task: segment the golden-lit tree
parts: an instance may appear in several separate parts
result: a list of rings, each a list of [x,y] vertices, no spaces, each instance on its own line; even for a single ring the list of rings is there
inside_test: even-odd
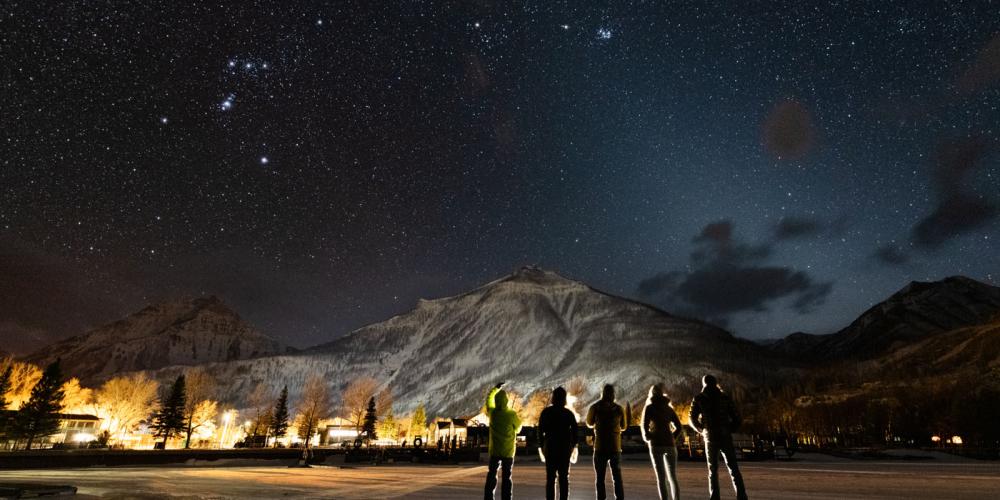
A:
[[[331,409],[331,398],[329,386],[320,374],[312,373],[307,378],[304,385],[301,399],[296,407],[297,412],[296,423],[299,436],[304,442],[303,460],[307,460],[310,455],[310,443],[312,436],[316,433],[319,421],[329,416]]]
[[[112,438],[120,440],[124,438],[126,434],[136,429],[138,425],[155,407],[159,385],[156,381],[148,378],[145,373],[140,372],[129,375],[112,378],[95,391],[92,406],[93,413],[101,419],[101,429],[109,432]]]
[[[42,375],[42,370],[34,364],[17,361],[12,357],[8,357],[0,361],[0,371],[4,371],[8,366],[12,367],[9,387],[6,397],[7,405],[8,409],[17,409],[30,398],[31,390],[40,379]]]
[[[186,397],[184,411],[184,418],[186,431],[185,448],[190,448],[191,436],[193,432],[203,425],[204,421],[199,422],[195,413],[204,408],[202,402],[213,400],[216,387],[214,379],[204,369],[196,367],[189,369],[185,372],[185,393]]]
[[[251,426],[247,434],[254,438],[262,434],[265,436],[265,442],[271,423],[271,411],[274,395],[269,386],[262,382],[257,384],[247,397],[247,402],[251,415]]]
[[[355,426],[356,430],[360,432],[369,400],[374,397],[379,383],[375,379],[368,377],[363,377],[352,380],[347,386],[343,392],[342,399],[342,416],[352,422]]]
[[[571,410],[578,415],[586,415],[585,403],[587,388],[586,381],[583,377],[579,375],[569,380],[565,386],[568,396],[568,401],[570,401],[572,406]]]
[[[379,416],[376,434],[381,439],[397,440],[400,434],[399,421],[397,420],[391,407]]]
[[[427,418],[424,404],[421,401],[416,408],[410,419],[409,426],[407,432],[407,436],[411,441],[417,437],[422,437],[426,435],[427,427]]]
[[[540,389],[531,394],[524,405],[523,410],[520,414],[522,421],[527,425],[536,425],[544,408],[548,405],[551,399],[551,392],[544,389]]]
[[[214,434],[216,426],[215,423],[216,418],[219,413],[218,408],[218,402],[211,400],[203,400],[196,405],[189,424],[190,432],[194,435],[198,435],[204,438],[209,437]]]
[[[78,379],[74,377],[64,383],[62,389],[64,394],[63,401],[63,413],[77,414],[86,412],[92,407],[93,393],[92,389],[82,387]]]

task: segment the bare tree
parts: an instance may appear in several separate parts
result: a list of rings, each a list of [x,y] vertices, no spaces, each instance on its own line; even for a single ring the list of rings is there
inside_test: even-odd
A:
[[[540,389],[531,394],[524,406],[521,416],[525,423],[536,425],[540,417],[541,412],[548,405],[551,398],[551,393],[544,389]]]
[[[17,409],[30,398],[31,390],[40,379],[42,375],[42,370],[38,367],[30,363],[22,362],[16,360],[12,357],[8,357],[0,361],[0,372],[4,371],[9,365],[11,368],[10,386],[6,395],[6,399],[9,409]]]
[[[312,372],[307,379],[303,388],[302,398],[297,406],[297,416],[296,420],[299,431],[299,435],[304,441],[304,448],[302,462],[304,466],[311,457],[310,443],[312,436],[316,433],[319,421],[329,416],[331,409],[331,397],[329,387],[320,374]]]
[[[388,387],[384,388],[375,396],[376,400],[376,415],[380,418],[392,412],[393,402],[393,396],[391,391]]]
[[[158,383],[148,378],[144,373],[140,372],[132,375],[112,378],[103,384],[94,394],[93,411],[101,420],[102,429],[108,431],[112,437],[119,440],[124,439],[125,434],[135,429],[142,420],[149,414],[157,399]]]
[[[191,434],[206,422],[200,422],[195,418],[201,404],[212,399],[215,391],[215,381],[206,371],[201,368],[191,368],[185,372],[185,386],[186,398],[184,410],[184,417],[186,428],[185,449],[190,448]]]
[[[343,416],[349,420],[354,424],[357,431],[360,432],[364,422],[364,418],[369,400],[375,395],[379,383],[375,379],[368,377],[363,377],[351,381],[345,389],[342,398],[342,408]]]
[[[586,413],[584,409],[587,390],[587,385],[586,381],[583,377],[578,375],[568,381],[565,387],[569,396],[568,400],[573,405],[570,409],[579,415]]]
[[[274,397],[270,387],[262,382],[256,385],[247,398],[247,403],[252,414],[250,435],[252,444],[256,442],[256,438],[263,433],[266,441],[269,430],[271,418],[271,407]]]

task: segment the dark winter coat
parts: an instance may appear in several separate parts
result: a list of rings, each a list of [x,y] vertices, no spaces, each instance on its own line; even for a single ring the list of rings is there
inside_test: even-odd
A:
[[[726,436],[737,430],[741,423],[741,418],[731,398],[717,387],[709,386],[704,388],[702,392],[695,397],[692,403],[690,418],[691,426],[700,433],[707,432],[709,436]]]
[[[538,423],[537,433],[539,445],[546,457],[550,459],[569,458],[573,449],[577,444],[577,421],[575,416],[569,409],[559,406],[548,406],[541,413]]]
[[[586,422],[588,426],[594,429],[594,453],[621,453],[621,434],[627,427],[625,412],[622,406],[612,401],[602,399],[589,408]]]
[[[675,411],[670,405],[669,399],[661,394],[653,394],[649,399],[643,410],[642,419],[642,437],[647,444],[654,447],[675,446],[675,439],[679,436],[682,425]],[[670,428],[673,423],[673,429]]]

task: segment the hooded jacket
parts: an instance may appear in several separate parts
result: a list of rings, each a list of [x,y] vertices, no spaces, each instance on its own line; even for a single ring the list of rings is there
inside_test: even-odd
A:
[[[682,425],[675,411],[670,405],[670,400],[660,392],[653,392],[652,390],[642,415],[642,437],[649,446],[675,446],[675,439],[680,433]],[[670,424],[673,424],[676,430],[671,429]]]
[[[541,413],[538,424],[537,431],[539,445],[543,450],[545,457],[569,459],[573,449],[577,444],[577,422],[573,412],[562,406],[551,405],[545,408]]]
[[[494,387],[487,396],[486,405],[486,413],[489,418],[489,456],[508,458],[514,457],[516,449],[516,437],[522,426],[521,420],[516,413],[508,407],[508,397],[506,392]]]
[[[621,453],[621,433],[627,429],[627,423],[624,409],[612,400],[603,397],[589,408],[586,421],[588,426],[594,429],[594,453]]]
[[[710,436],[726,436],[737,430],[741,423],[741,418],[731,398],[716,386],[707,386],[693,399],[690,416],[691,426],[700,433],[706,433]]]

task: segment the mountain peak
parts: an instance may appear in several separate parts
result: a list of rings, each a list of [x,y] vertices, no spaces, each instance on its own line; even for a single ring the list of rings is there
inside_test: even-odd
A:
[[[287,352],[288,348],[257,330],[245,321],[218,297],[210,296],[185,297],[153,304],[122,319],[46,347],[28,356],[28,360],[44,365],[56,358],[62,358],[68,373],[87,381],[96,381],[119,372],[150,369],[175,364],[186,365],[240,359]]]
[[[565,277],[554,271],[547,270],[533,265],[526,265],[517,269],[510,275],[497,281],[503,281],[520,282],[538,285],[582,285],[582,283]]]

